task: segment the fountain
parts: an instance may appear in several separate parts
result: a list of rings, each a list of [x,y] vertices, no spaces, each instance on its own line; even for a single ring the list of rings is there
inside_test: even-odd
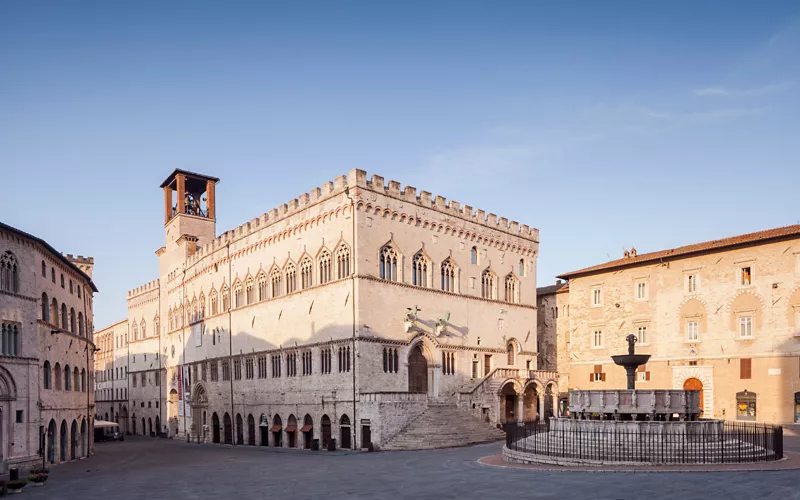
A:
[[[636,335],[626,336],[628,354],[612,356],[614,363],[627,371],[627,390],[569,390],[569,416],[506,427],[507,443],[503,450],[504,460],[510,462],[567,465],[648,465],[678,463],[690,465],[696,464],[767,461],[780,459],[782,455],[782,429],[778,426],[759,425],[750,427],[742,423],[700,418],[700,394],[697,390],[636,389],[636,370],[650,359],[650,355],[635,354]]]

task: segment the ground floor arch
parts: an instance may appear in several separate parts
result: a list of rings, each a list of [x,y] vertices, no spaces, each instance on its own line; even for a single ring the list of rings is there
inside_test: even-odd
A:
[[[282,447],[282,436],[283,432],[282,425],[282,420],[280,416],[276,414],[273,419],[273,424],[270,430],[271,430],[273,437],[273,447]]]
[[[233,437],[232,420],[230,415],[226,412],[223,418],[224,440],[224,444],[233,444]]]
[[[522,409],[521,404],[522,400],[521,395],[522,389],[519,384],[513,380],[509,380],[503,384],[499,392],[499,409],[500,423],[507,423],[516,422],[520,420],[522,416]]]
[[[60,431],[60,437],[59,460],[62,462],[67,461],[68,451],[68,433],[66,420],[62,420]]]
[[[215,411],[212,415],[212,443],[220,443],[220,421],[218,416]]]
[[[159,436],[161,433],[161,429],[160,416],[157,415],[155,418],[155,424],[156,436]]]
[[[704,403],[703,385],[702,381],[697,378],[689,378],[684,381],[683,388],[685,390],[695,390],[699,391],[699,404],[701,417],[703,413]]]
[[[128,435],[129,431],[128,425],[129,419],[127,406],[123,405],[120,412],[120,432]]]
[[[522,420],[527,421],[532,421],[540,419],[539,394],[539,389],[536,383],[529,383],[524,389],[522,397]]]
[[[87,430],[87,423],[84,417],[81,422],[80,429],[80,436],[81,450],[80,454],[83,458],[87,457],[87,437],[88,439]]]
[[[148,423],[148,434],[149,436],[153,436],[153,424],[152,419],[150,416],[147,421]]]
[[[70,460],[75,460],[78,456],[78,425],[76,420],[73,420],[70,431]]]
[[[55,420],[51,420],[48,426],[47,437],[47,456],[48,462],[52,463],[56,463],[57,459],[56,451],[57,433],[56,428],[56,424]]]
[[[236,445],[244,445],[244,437],[243,420],[241,414],[237,413],[236,416]]]
[[[256,429],[255,420],[252,414],[248,414],[247,421],[248,434],[247,443],[250,446],[256,446]]]
[[[143,416],[141,419],[142,431],[142,435],[146,435],[147,431],[146,422],[146,420]]]
[[[296,418],[292,413],[287,420],[286,435],[287,435],[288,447],[293,448],[297,446],[296,442],[297,428],[297,423]]]
[[[331,418],[327,415],[323,415],[321,419],[321,445],[322,449],[328,449],[329,444],[332,438],[331,431]]]
[[[311,449],[313,441],[313,421],[312,417],[307,413],[304,418],[303,425],[301,429],[304,441],[304,449]]]
[[[343,415],[340,419],[340,447],[344,449],[352,449],[351,437],[352,435],[350,419],[347,415]]]
[[[408,358],[408,392],[417,393],[428,393],[429,382],[428,377],[429,376],[428,363],[423,351],[422,345],[418,342],[410,350]]]

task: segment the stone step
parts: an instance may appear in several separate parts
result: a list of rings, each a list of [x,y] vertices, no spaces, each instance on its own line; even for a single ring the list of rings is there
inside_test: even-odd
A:
[[[415,419],[405,428],[383,445],[381,449],[388,450],[433,449],[499,441],[505,439],[505,433],[498,429],[480,420],[466,411],[459,409],[454,403],[437,401],[429,403],[425,411]]]

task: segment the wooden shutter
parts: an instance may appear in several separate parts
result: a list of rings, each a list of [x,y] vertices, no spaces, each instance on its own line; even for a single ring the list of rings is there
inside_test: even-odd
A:
[[[751,379],[751,358],[741,358],[740,361],[740,379]]]
[[[601,381],[605,382],[606,380],[606,375],[605,373],[601,373]]]
[[[647,371],[645,373],[645,379],[646,381],[650,381],[650,373],[651,372]]]

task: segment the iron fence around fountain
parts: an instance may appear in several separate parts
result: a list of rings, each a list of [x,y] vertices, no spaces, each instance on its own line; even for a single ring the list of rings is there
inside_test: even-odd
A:
[[[613,426],[606,426],[564,428],[547,420],[505,424],[506,446],[509,450],[529,457],[534,462],[538,459],[546,463],[629,464],[712,464],[747,463],[780,460],[783,456],[783,428],[779,425],[725,421],[716,426],[698,426],[694,428],[664,423],[645,432]]]

